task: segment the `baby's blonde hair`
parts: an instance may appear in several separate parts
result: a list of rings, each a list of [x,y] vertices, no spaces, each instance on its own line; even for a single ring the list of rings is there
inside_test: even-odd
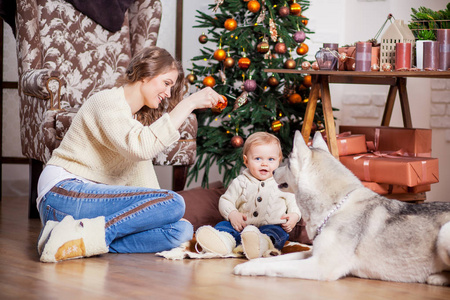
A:
[[[282,159],[282,152],[280,140],[274,135],[266,132],[257,132],[252,134],[246,139],[246,140],[243,147],[243,155],[247,155],[250,150],[251,147],[255,145],[262,145],[266,144],[273,143],[277,145],[279,149],[279,154],[280,162]]]

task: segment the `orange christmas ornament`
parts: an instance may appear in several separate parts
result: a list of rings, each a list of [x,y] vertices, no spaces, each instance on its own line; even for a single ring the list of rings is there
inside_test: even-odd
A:
[[[225,108],[226,108],[228,103],[227,98],[223,95],[221,95],[224,101],[225,102],[221,102],[219,101],[214,108],[219,111],[221,111]]]
[[[224,24],[225,29],[230,30],[228,31],[232,31],[236,29],[237,27],[237,21],[235,19],[231,18],[230,18],[226,20]]]
[[[215,60],[221,61],[225,60],[227,56],[226,51],[220,48],[218,49],[214,52],[214,56],[213,56]]]
[[[304,55],[309,51],[309,47],[305,43],[301,43],[299,47],[297,47],[296,51],[298,55]]]
[[[300,4],[296,3],[296,1],[294,0],[294,1],[290,6],[290,14],[296,16],[300,16],[302,9]]]
[[[281,128],[283,125],[281,121],[277,120],[275,121],[273,121],[271,125],[271,129],[275,132],[278,132]]]
[[[311,87],[312,85],[312,80],[311,75],[307,75],[304,77],[303,84],[303,85],[307,87]]]
[[[297,93],[293,93],[293,94],[289,96],[288,101],[288,102],[292,104],[301,103],[302,101],[302,96]]]
[[[214,86],[216,83],[215,79],[212,76],[208,75],[210,76],[206,76],[203,80],[203,84],[206,86],[210,87],[214,87]]]
[[[302,15],[299,17],[303,18],[301,21],[304,26],[307,26],[308,22],[308,18],[307,20],[306,17]]]
[[[248,2],[247,7],[249,11],[253,13],[257,13],[260,9],[261,6],[259,2],[255,0],[252,0]]]
[[[243,70],[247,70],[249,67],[251,63],[250,59],[248,58],[244,55],[243,57],[238,60],[238,64],[239,68],[241,68]]]

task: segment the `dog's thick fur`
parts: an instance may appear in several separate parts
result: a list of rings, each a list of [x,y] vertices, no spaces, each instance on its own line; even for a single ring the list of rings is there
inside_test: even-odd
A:
[[[296,132],[294,146],[287,165],[276,170],[274,176],[282,189],[296,194],[297,202],[301,210],[309,237],[314,239],[312,251],[282,255],[277,257],[256,259],[236,266],[233,273],[240,275],[261,275],[323,280],[335,280],[350,275],[366,278],[405,282],[417,282],[438,285],[450,285],[450,274],[444,271],[450,270],[450,202],[434,202],[419,204],[411,204],[385,198],[364,187],[358,179],[336,159],[331,155],[326,144],[319,133],[314,136],[312,149],[306,145],[300,133]],[[321,232],[316,231],[323,224]]]

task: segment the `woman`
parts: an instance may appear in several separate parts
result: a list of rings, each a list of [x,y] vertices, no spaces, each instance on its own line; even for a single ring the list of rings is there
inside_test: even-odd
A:
[[[178,129],[194,109],[214,107],[223,98],[211,88],[206,88],[182,100],[184,84],[184,74],[181,66],[166,50],[156,47],[150,47],[143,50],[132,59],[120,86],[100,92],[88,99],[79,110],[61,144],[53,153],[40,177],[38,187],[38,208],[41,220],[44,225],[38,241],[38,251],[42,262],[53,262],[111,252],[122,253],[155,252],[173,248],[192,238],[193,226],[183,218],[185,205],[182,197],[171,191],[161,190],[151,161],[155,155],[179,139]],[[168,99],[170,113],[162,113],[164,99]]]

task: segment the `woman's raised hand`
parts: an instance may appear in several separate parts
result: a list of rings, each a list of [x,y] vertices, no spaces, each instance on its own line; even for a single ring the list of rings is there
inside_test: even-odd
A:
[[[194,93],[182,101],[187,101],[191,102],[194,106],[194,109],[210,108],[216,106],[218,102],[224,102],[224,100],[222,96],[215,91],[210,87],[207,87],[195,93]]]

